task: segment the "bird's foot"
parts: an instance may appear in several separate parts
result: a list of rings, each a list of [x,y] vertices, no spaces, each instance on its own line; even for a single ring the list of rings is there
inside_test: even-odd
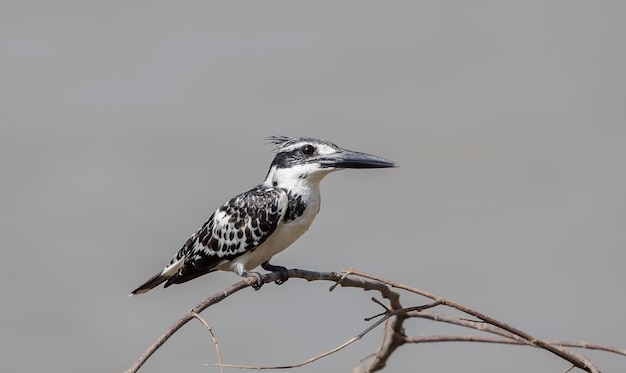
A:
[[[251,277],[255,277],[255,282],[250,286],[256,291],[258,291],[264,284],[264,280],[261,274],[257,272],[256,272],[247,271],[242,273],[242,276],[246,278]]]
[[[270,264],[268,260],[262,264],[262,268],[268,271],[274,272],[278,272],[279,274],[279,278],[274,282],[278,285],[281,285],[289,279],[288,274],[287,275],[288,270],[286,267],[282,266],[278,266]]]

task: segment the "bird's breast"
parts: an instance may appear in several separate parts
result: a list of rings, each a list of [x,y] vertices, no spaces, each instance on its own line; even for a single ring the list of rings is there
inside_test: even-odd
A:
[[[319,198],[307,198],[306,205],[298,207],[298,213],[293,213],[293,216],[289,217],[286,212],[285,216],[278,225],[274,233],[263,242],[260,246],[236,259],[243,264],[246,270],[252,270],[275,255],[288,247],[292,244],[303,234],[308,230],[318,212],[320,207]]]

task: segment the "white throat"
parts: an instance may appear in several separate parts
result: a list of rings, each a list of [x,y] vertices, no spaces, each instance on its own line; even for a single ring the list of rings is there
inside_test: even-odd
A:
[[[274,166],[271,167],[263,184],[268,187],[280,188],[296,194],[303,195],[314,194],[319,195],[319,184],[324,177],[337,169],[332,168],[322,169],[316,164],[302,164],[286,168],[278,168]]]

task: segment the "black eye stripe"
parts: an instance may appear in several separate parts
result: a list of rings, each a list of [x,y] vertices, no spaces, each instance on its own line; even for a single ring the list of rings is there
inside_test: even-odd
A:
[[[279,168],[286,168],[291,166],[297,164],[304,162],[310,159],[317,154],[317,148],[314,144],[306,143],[298,146],[294,148],[277,153],[271,163]]]

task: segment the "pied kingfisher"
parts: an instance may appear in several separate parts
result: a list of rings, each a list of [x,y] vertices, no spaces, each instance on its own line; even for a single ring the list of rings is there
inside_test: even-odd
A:
[[[330,172],[347,168],[380,168],[397,167],[396,163],[376,156],[344,149],[329,141],[311,138],[274,136],[267,139],[275,145],[275,155],[264,181],[252,189],[232,198],[213,213],[200,229],[190,237],[165,268],[129,294],[142,294],[165,282],[164,287],[185,282],[207,273],[219,270],[232,271],[243,277],[257,277],[253,287],[256,291],[264,284],[260,273],[249,271],[261,265],[264,270],[281,272],[280,279],[275,282],[280,284],[287,280],[285,267],[272,265],[268,262],[273,256],[287,248],[309,228],[320,208],[319,182]]]

